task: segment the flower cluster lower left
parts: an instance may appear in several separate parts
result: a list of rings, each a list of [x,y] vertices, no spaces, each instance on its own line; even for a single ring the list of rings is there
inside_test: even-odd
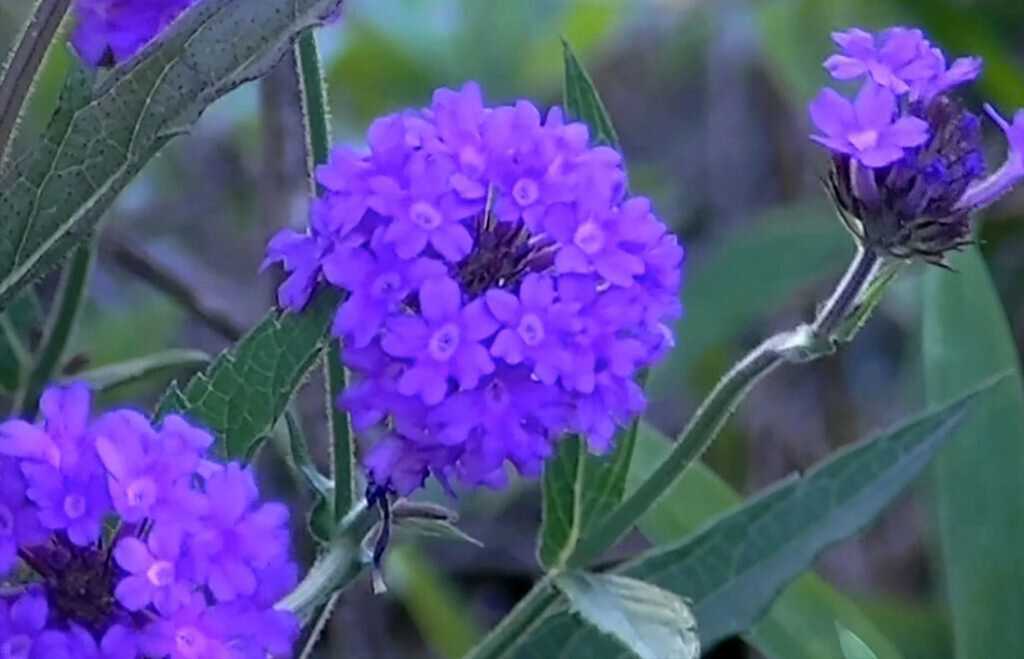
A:
[[[237,463],[219,464],[206,457],[214,438],[179,415],[166,417],[157,427],[136,411],[117,409],[91,420],[91,393],[83,384],[48,388],[40,400],[41,419],[36,425],[15,418],[0,424],[0,657],[23,659],[102,658],[111,659],[262,659],[289,656],[300,627],[292,614],[275,610],[273,604],[294,587],[298,574],[290,556],[289,513],[283,504],[261,502],[253,472]]]

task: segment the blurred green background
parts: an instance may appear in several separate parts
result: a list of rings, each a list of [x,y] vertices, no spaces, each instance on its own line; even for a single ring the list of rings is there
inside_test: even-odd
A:
[[[650,419],[664,430],[675,433],[721,372],[759,338],[807,318],[853,251],[820,186],[826,160],[807,140],[806,102],[826,80],[820,64],[830,49],[829,31],[855,25],[873,29],[896,23],[919,24],[952,55],[979,54],[986,58],[986,74],[967,99],[975,108],[990,100],[1007,112],[1024,104],[1024,6],[1017,0],[516,0],[347,0],[343,21],[319,33],[328,72],[336,140],[357,144],[373,116],[405,106],[426,104],[434,88],[477,79],[493,103],[526,96],[545,106],[560,102],[560,36],[570,40],[590,68],[622,138],[634,191],[648,195],[687,244],[686,316],[678,328],[679,349],[652,380]],[[304,223],[306,189],[294,74],[284,65],[267,80],[232,93],[205,115],[193,135],[173,143],[122,196],[106,223],[87,309],[75,339],[75,367],[104,365],[170,347],[224,348],[232,334],[255,323],[273,300],[274,274],[257,275],[264,242],[280,225]],[[705,460],[740,492],[752,493],[922,406],[919,268],[901,279],[858,342],[835,358],[807,367],[782,369],[756,390]],[[505,493],[469,493],[457,502],[467,530],[487,544],[487,549],[421,542],[394,553],[389,571],[393,597],[372,597],[365,584],[345,594],[324,644],[324,657],[457,657],[522,595],[534,577],[534,535],[539,521],[538,484],[523,482]],[[819,562],[818,573],[858,602],[908,659],[951,657],[952,648],[926,485],[897,504],[866,533],[829,551]],[[987,213],[981,236],[985,253],[1020,347],[1024,334],[1024,195],[1017,194]],[[49,61],[21,135],[23,145],[46,121],[69,57],[59,48]],[[6,52],[28,9],[26,0],[0,0],[0,52]],[[166,381],[132,386],[113,395],[147,405]],[[167,293],[139,263],[187,287],[187,304]],[[710,651],[712,657],[757,657],[737,640]],[[309,432],[321,432],[316,393],[306,402]],[[998,131],[990,130],[992,165],[1003,155]],[[269,464],[282,489],[289,487],[287,474]],[[1006,491],[1007,505],[1018,505],[1019,491]]]

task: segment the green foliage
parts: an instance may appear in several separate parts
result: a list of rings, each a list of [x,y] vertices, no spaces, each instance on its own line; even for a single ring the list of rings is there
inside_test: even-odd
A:
[[[837,629],[842,650],[845,659],[878,659],[878,656],[873,652],[869,646],[854,633],[838,624]]]
[[[292,397],[322,353],[326,334],[339,296],[331,289],[325,288],[318,293],[301,314],[284,314],[274,311],[235,345],[223,353],[203,372],[195,376],[180,388],[175,383],[169,388],[159,406],[156,416],[179,412],[204,425],[215,434],[220,455],[232,459],[245,459],[271,431]]]
[[[614,571],[656,585],[691,600],[703,647],[708,647],[728,636],[745,631],[755,624],[782,589],[808,568],[823,549],[862,528],[910,482],[917,476],[962,420],[967,407],[988,393],[992,383],[942,408],[930,412],[876,438],[842,451],[800,478],[792,478],[721,517],[684,540],[656,548]],[[546,619],[535,633],[516,650],[515,657],[602,656],[607,644],[594,630],[577,624],[574,629],[564,619],[570,614],[556,614]]]
[[[340,0],[267,0],[257,3],[240,3],[229,0],[212,0],[198,5],[126,66],[117,68],[92,90],[85,83],[81,64],[73,68],[60,109],[34,149],[0,178],[0,311],[28,283],[57,264],[95,225],[119,192],[168,140],[188,130],[209,104],[243,83],[263,74],[275,63],[297,34],[319,23],[340,4]]]
[[[583,572],[570,572],[556,577],[555,584],[567,597],[571,610],[591,626],[613,638],[641,659],[696,659],[700,653],[700,644],[695,630],[696,622],[688,606],[679,596],[638,580],[613,574],[595,574]]]
[[[1024,565],[1019,548],[1024,545],[1024,514],[1020,488],[1024,465],[1024,392],[1019,369],[1019,358],[1006,316],[979,252],[975,248],[951,260],[957,275],[933,271],[925,274],[923,344],[926,397],[932,404],[952,399],[974,383],[1011,368],[1014,374],[986,399],[938,460],[934,473],[935,508],[949,602],[953,616],[957,658],[1024,655],[1024,588]]]
[[[745,639],[769,659],[842,659],[833,626],[837,621],[869,641],[879,652],[880,659],[900,659],[900,653],[858,606],[814,574],[805,574],[793,582],[774,602],[761,620],[744,634]],[[657,545],[673,543],[692,533],[715,517],[741,505],[742,497],[708,467],[699,462],[693,465],[640,521],[638,526],[647,538]],[[641,424],[628,486],[633,489],[663,461],[671,446],[667,438],[647,424]]]

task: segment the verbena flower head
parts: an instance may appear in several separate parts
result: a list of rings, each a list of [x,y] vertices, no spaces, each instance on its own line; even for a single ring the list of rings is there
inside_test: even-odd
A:
[[[0,657],[24,659],[165,659],[263,659],[290,656],[299,625],[291,614],[274,610],[274,603],[295,585],[298,573],[289,556],[288,512],[281,504],[261,503],[253,473],[238,464],[218,465],[205,457],[213,437],[180,416],[169,416],[156,426],[132,410],[118,410],[90,419],[91,394],[83,384],[47,388],[40,401],[41,419],[37,424],[15,419],[0,423],[0,583],[11,596],[0,596]]]
[[[74,7],[76,22],[72,43],[82,59],[93,66],[112,66],[131,57],[156,36],[180,14],[198,0],[76,0]]]
[[[280,305],[299,312],[320,282],[349,292],[336,315],[332,332],[344,343],[343,359],[356,376],[339,403],[351,412],[357,430],[371,445],[364,459],[374,490],[408,495],[431,473],[442,481],[499,486],[505,483],[507,462],[528,476],[538,473],[556,441],[567,433],[580,433],[596,453],[608,450],[616,428],[631,421],[644,408],[644,397],[634,379],[673,343],[667,322],[678,316],[682,247],[643,197],[629,197],[621,155],[607,147],[593,147],[585,125],[567,121],[558,107],[544,115],[529,101],[486,108],[477,84],[469,83],[459,90],[438,89],[430,107],[388,115],[371,123],[366,151],[338,147],[316,175],[324,191],[312,208],[308,232],[283,231],[269,242],[266,264],[281,262],[289,275],[279,290]]]
[[[811,138],[831,152],[833,165],[828,184],[845,221],[868,248],[899,258],[917,257],[942,265],[946,254],[971,242],[970,213],[992,204],[1024,179],[1024,114],[1019,113],[1011,124],[989,107],[988,112],[1007,135],[1010,151],[1005,165],[988,177],[981,149],[981,122],[978,116],[965,110],[953,94],[959,86],[972,82],[981,73],[982,59],[973,57],[958,58],[948,65],[946,55],[927,40],[920,30],[897,27],[872,34],[856,28],[832,35],[841,52],[827,59],[824,67],[838,80],[863,80],[853,100],[827,87],[810,104],[810,117],[818,132]]]

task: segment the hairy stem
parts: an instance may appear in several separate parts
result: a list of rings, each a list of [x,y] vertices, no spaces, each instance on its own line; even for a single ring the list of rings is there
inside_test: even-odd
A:
[[[335,484],[335,497],[333,503],[336,519],[341,519],[356,503],[359,497],[356,486],[356,465],[354,447],[354,437],[350,416],[338,408],[337,401],[347,384],[348,375],[341,362],[341,349],[336,341],[331,341],[325,361],[326,404],[331,443],[332,473]],[[296,46],[298,70],[301,87],[307,150],[307,165],[311,195],[320,192],[315,177],[315,168],[328,162],[331,138],[329,110],[321,60],[314,32],[307,32],[301,36]]]
[[[835,349],[835,333],[853,310],[862,293],[869,284],[878,263],[878,257],[873,252],[859,248],[848,270],[811,325],[803,325],[789,332],[781,333],[763,342],[735,365],[718,383],[701,404],[679,437],[672,451],[651,476],[592,531],[576,551],[579,564],[592,561],[629,531],[636,519],[648,511],[685,471],[708,448],[750,390],[769,373],[782,363],[810,361],[830,354]]]
[[[0,83],[0,171],[4,171],[20,114],[30,93],[34,79],[44,60],[47,51],[70,5],[71,0],[39,0],[16,46],[7,60]]]
[[[335,538],[325,552],[321,554],[297,587],[276,605],[276,609],[293,611],[304,626],[314,619],[317,612],[337,593],[345,589],[361,575],[367,564],[362,555],[360,540],[373,524],[374,512],[363,501],[341,520]]]

